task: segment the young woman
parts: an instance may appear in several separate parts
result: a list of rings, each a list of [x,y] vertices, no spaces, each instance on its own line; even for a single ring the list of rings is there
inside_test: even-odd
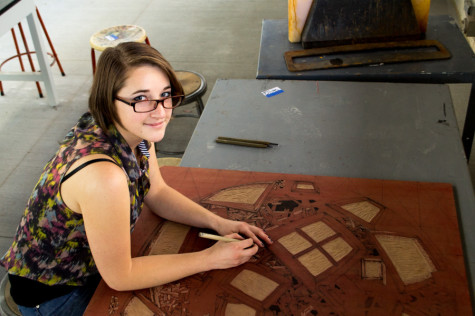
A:
[[[24,315],[82,315],[101,276],[112,289],[123,291],[151,287],[170,282],[197,273],[213,269],[224,269],[239,265],[249,260],[263,242],[272,243],[264,231],[247,223],[228,220],[214,214],[180,194],[166,184],[160,174],[156,158],[154,144],[163,138],[173,108],[179,105],[183,98],[183,91],[170,65],[159,52],[147,45],[138,43],[123,43],[114,48],[107,48],[100,56],[89,100],[89,112],[83,115],[77,124],[68,134],[55,155],[46,166],[31,196],[11,247],[0,262],[8,269],[12,296]],[[172,255],[149,256],[132,258],[130,233],[144,204],[160,217],[192,226],[213,229],[219,234],[244,240],[232,243],[218,242],[211,247],[200,252]],[[239,236],[244,234],[248,239]]]

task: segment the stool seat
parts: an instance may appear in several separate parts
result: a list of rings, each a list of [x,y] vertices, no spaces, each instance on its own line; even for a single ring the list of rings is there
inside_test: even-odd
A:
[[[176,71],[176,75],[178,80],[179,80],[183,87],[185,96],[189,96],[190,95],[194,92],[199,89],[201,85],[201,81],[199,76],[195,73],[190,71]]]
[[[120,25],[107,28],[95,33],[90,37],[91,55],[92,68],[93,74],[95,74],[96,68],[96,63],[95,50],[102,52],[109,47],[114,47],[121,43],[126,42],[144,42],[150,46],[150,43],[147,36],[145,31],[142,27],[134,25]]]
[[[90,44],[93,49],[100,51],[102,51],[109,47],[114,47],[119,44],[123,42],[145,42],[147,36],[145,31],[142,27],[134,25],[120,25],[116,26],[113,26],[102,30],[92,35],[90,39]]]
[[[201,116],[202,111],[204,110],[204,106],[201,97],[205,93],[207,88],[207,84],[205,78],[200,74],[192,71],[176,70],[175,73],[178,80],[181,84],[183,88],[185,96],[182,105],[188,104],[192,102],[197,102],[198,117]]]
[[[5,274],[1,281],[0,286],[0,315],[11,316],[21,316],[21,314],[18,308],[18,307],[13,300],[10,294],[10,285],[8,277],[8,274]]]
[[[185,97],[180,106],[194,102],[198,103],[196,107],[198,114],[190,114],[186,113],[180,114],[173,113],[172,118],[188,117],[195,118],[200,118],[204,108],[202,97],[205,93],[207,89],[207,83],[204,77],[200,74],[193,71],[175,70],[175,72],[177,79],[181,84],[183,88]],[[167,132],[164,139],[157,145],[156,152],[167,155],[182,155],[185,150],[171,150],[163,149],[163,147],[176,147],[176,139],[172,139],[178,135],[176,134]],[[171,123],[168,128],[169,129],[175,124]],[[169,146],[166,146],[167,142]]]

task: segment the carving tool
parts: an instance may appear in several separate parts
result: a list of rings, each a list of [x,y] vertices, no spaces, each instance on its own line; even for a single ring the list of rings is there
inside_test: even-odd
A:
[[[202,232],[200,232],[198,237],[214,240],[228,242],[233,242],[242,241],[242,240],[230,238],[224,237],[217,235],[210,234]]]
[[[267,141],[255,140],[241,139],[237,138],[225,137],[219,136],[215,141],[219,143],[235,145],[242,146],[251,147],[262,148],[266,148],[275,146],[279,146],[278,145],[277,143],[272,143]]]

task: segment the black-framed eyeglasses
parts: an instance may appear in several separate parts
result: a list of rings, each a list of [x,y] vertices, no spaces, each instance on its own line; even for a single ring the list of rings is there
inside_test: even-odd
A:
[[[171,96],[163,99],[151,100],[145,100],[129,102],[122,99],[123,98],[115,97],[115,99],[133,107],[134,112],[140,113],[144,113],[154,111],[160,103],[165,109],[172,109],[180,105],[184,98],[184,95],[177,95]]]

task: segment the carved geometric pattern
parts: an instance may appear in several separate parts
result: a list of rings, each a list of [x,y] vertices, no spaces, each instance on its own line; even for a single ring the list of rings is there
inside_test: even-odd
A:
[[[302,190],[313,190],[315,189],[313,184],[309,183],[297,183],[296,188]]]
[[[452,184],[324,177],[179,167],[163,167],[160,171],[168,184],[220,216],[234,220],[242,220],[265,229],[275,243],[260,249],[248,262],[236,268],[208,271],[151,289],[121,292],[110,289],[102,282],[88,308],[87,316],[106,315],[151,315],[150,311],[157,315],[181,316],[188,315],[245,316],[284,315],[386,315],[390,316],[439,315],[473,315],[471,307]],[[199,228],[190,229],[167,224],[145,207],[132,234],[132,253],[133,257],[155,253],[168,253],[201,251],[214,243],[198,237]],[[243,192],[247,190],[256,193],[251,199]],[[215,199],[223,199],[229,202],[220,202]]]
[[[332,264],[321,251],[317,249],[313,249],[313,250],[299,257],[298,259],[302,265],[306,267],[311,274],[316,277],[329,268],[332,267]]]
[[[168,254],[177,254],[179,251],[191,227],[174,222],[168,221],[164,223],[164,224],[160,232],[160,234],[152,244],[151,249],[149,255]]]
[[[278,241],[281,244],[292,254],[294,255],[312,246],[312,244],[307,240],[297,233],[293,232],[289,234],[280,238]]]
[[[342,259],[352,251],[352,248],[343,238],[339,237],[327,243],[322,246],[325,251],[331,255],[334,260],[338,262]]]
[[[386,235],[379,234],[374,235],[389,257],[404,284],[410,284],[419,282],[431,278],[431,273],[436,271],[435,267],[427,253],[423,248],[418,239],[392,235]]]
[[[150,316],[154,316],[155,314],[138,298],[134,296],[130,301],[125,309],[123,313],[124,316],[133,316],[137,315]]]
[[[268,187],[268,183],[262,183],[258,184],[254,184],[236,187],[223,190],[214,195],[209,198],[210,201],[228,202],[239,203],[254,204]]]
[[[244,269],[231,281],[231,285],[240,290],[246,294],[260,301],[262,301],[268,297],[279,285],[278,283],[270,279],[255,272],[250,270]]]
[[[364,258],[366,259],[362,259],[362,277],[363,279],[374,280],[384,280],[385,278],[385,267],[383,261],[380,259],[370,259]]]
[[[252,316],[256,315],[256,311],[252,308],[244,304],[239,304],[229,303],[226,305],[225,316]]]
[[[380,208],[379,208],[373,204],[367,201],[360,201],[362,202],[357,202],[344,205],[340,206],[344,209],[369,223],[373,220],[373,218],[377,216],[380,211]]]
[[[318,243],[323,240],[334,235],[335,235],[335,231],[328,226],[328,225],[321,221],[320,221],[303,227],[302,229],[306,234]]]

